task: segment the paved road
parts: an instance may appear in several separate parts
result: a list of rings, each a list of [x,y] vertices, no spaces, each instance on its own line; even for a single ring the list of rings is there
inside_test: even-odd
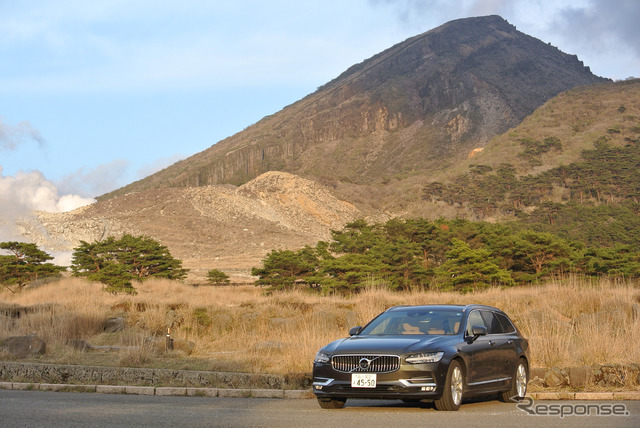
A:
[[[583,414],[587,405],[598,406],[598,411],[611,413],[613,405],[624,406],[616,410],[624,410],[628,416],[533,416],[511,404],[490,401],[467,403],[457,412],[437,412],[430,404],[410,405],[395,401],[351,400],[342,410],[321,410],[315,400],[256,399],[125,395],[107,394],[0,390],[0,427],[146,427],[260,427],[355,426],[387,428],[397,426],[429,427],[500,426],[536,427],[543,426],[590,427],[640,427],[640,401],[589,402],[585,401],[539,401],[531,404],[529,411],[552,413],[575,411]],[[591,407],[592,414],[596,407]]]

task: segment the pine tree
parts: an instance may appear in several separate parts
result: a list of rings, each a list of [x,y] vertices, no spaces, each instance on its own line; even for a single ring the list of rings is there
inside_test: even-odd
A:
[[[36,244],[11,241],[0,243],[0,249],[4,250],[10,253],[9,255],[0,255],[0,283],[6,288],[15,293],[16,289],[10,287],[15,284],[20,290],[32,282],[40,278],[49,277],[59,277],[66,267],[58,266],[48,262],[54,258],[49,254],[39,249]]]
[[[182,268],[182,262],[171,255],[167,247],[149,237],[124,234],[119,240],[112,237],[91,244],[83,241],[73,252],[71,268],[74,276],[86,277],[90,280],[100,282],[106,285],[106,291],[115,293],[119,292],[134,293],[132,281],[142,281],[151,277],[158,277],[181,280],[185,278],[188,270]]]
[[[495,285],[513,286],[515,283],[507,270],[501,268],[492,260],[490,251],[485,249],[473,249],[465,242],[455,238],[452,240],[453,246],[447,253],[447,261],[435,270],[436,274],[436,282],[439,283],[441,288],[466,292],[489,287]]]

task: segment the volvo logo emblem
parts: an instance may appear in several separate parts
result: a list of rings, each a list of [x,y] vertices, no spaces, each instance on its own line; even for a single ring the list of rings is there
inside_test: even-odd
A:
[[[362,358],[359,362],[359,367],[364,370],[369,368],[371,362],[372,361],[366,358]]]

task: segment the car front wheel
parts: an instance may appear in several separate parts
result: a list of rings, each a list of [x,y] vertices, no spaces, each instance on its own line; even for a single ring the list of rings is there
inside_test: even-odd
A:
[[[459,408],[462,401],[464,378],[462,369],[460,364],[457,360],[453,360],[450,364],[448,370],[443,393],[440,399],[435,400],[435,406],[437,410],[452,411],[457,411]]]
[[[501,394],[501,400],[505,402],[517,402],[524,398],[527,390],[528,374],[528,368],[525,360],[521,358],[517,364],[512,381],[511,388]]]
[[[346,403],[346,399],[318,399],[318,402],[321,408],[326,409],[340,409],[344,407]]]

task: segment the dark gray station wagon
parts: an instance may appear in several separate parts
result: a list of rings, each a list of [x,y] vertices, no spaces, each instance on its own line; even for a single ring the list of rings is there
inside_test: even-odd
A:
[[[528,343],[506,314],[497,308],[481,305],[429,305],[424,306],[397,306],[386,310],[363,327],[355,327],[350,330],[350,337],[334,341],[321,349],[316,355],[313,366],[313,390],[321,407],[329,409],[343,408],[348,398],[399,399],[406,401],[433,400],[438,410],[458,410],[464,397],[499,393],[503,401],[517,401],[525,396],[528,378]]]

